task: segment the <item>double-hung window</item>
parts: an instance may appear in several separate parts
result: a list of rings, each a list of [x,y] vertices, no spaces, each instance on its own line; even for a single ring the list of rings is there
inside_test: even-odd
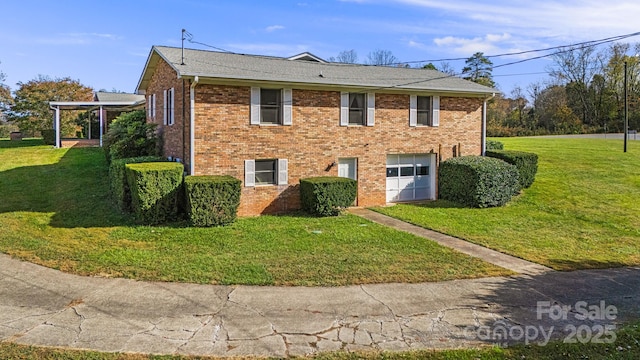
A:
[[[439,117],[440,100],[439,96],[426,96],[410,95],[410,107],[409,118],[410,126],[414,127],[417,126],[424,126],[435,127],[439,126]]]
[[[361,93],[349,93],[349,125],[366,125],[366,115],[365,94]]]
[[[341,92],[340,126],[351,126],[355,125],[368,126],[374,126],[375,122],[375,93],[349,92]]]
[[[164,125],[173,125],[175,120],[174,115],[174,99],[175,101],[174,92],[174,88],[169,88],[171,89],[164,90],[163,94],[164,100],[163,113],[164,111],[163,117],[163,121]]]
[[[251,125],[292,125],[292,89],[287,88],[281,89],[276,89],[253,87],[251,89],[251,110],[250,121]]]
[[[288,182],[288,163],[287,159],[256,159],[254,160],[245,160],[245,187],[252,187],[266,185],[286,185]]]
[[[282,124],[282,94],[281,90],[277,89],[260,89],[260,124]]]
[[[151,93],[153,94],[149,94],[148,98],[147,111],[148,116],[151,120],[155,120],[156,106],[156,93]]]

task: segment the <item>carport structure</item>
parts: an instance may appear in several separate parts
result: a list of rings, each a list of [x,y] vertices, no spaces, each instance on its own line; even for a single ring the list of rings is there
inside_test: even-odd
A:
[[[49,102],[50,108],[55,111],[54,128],[56,134],[55,141],[55,148],[61,147],[60,120],[60,113],[64,110],[98,111],[100,132],[99,137],[99,145],[103,146],[103,137],[105,129],[105,124],[113,119],[119,113],[133,110],[144,109],[145,105],[145,99],[144,95],[121,93],[96,92],[93,101],[55,101]]]

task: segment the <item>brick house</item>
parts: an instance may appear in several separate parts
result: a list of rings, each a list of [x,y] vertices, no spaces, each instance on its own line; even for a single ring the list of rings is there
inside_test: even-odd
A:
[[[307,52],[290,58],[270,57],[153,46],[137,87],[138,93],[146,95],[148,121],[157,123],[164,139],[164,155],[184,162],[188,173],[195,175],[231,175],[243,181],[239,216],[284,212],[300,208],[299,179],[316,176],[343,176],[358,180],[357,206],[383,205],[390,202],[436,199],[437,162],[455,156],[483,153],[486,102],[496,90],[432,70],[328,63]]]

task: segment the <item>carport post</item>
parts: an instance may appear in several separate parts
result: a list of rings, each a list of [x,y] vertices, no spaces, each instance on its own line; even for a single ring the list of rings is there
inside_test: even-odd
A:
[[[100,113],[99,117],[100,127],[100,141],[99,139],[100,147],[104,146],[103,145],[103,108],[104,107],[100,106]]]
[[[55,112],[55,121],[54,126],[56,133],[56,137],[55,148],[60,148],[61,146],[60,131],[60,107],[56,105]]]

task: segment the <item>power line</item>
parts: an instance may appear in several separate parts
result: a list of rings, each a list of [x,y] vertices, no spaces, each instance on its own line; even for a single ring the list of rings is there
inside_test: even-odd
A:
[[[485,56],[492,58],[506,56],[523,55],[521,54],[540,52],[554,50],[559,50],[554,52],[533,57],[510,62],[498,65],[492,66],[492,69],[504,67],[548,57],[580,49],[598,46],[604,44],[640,35],[640,32],[621,35],[600,39],[565,45],[556,46],[547,48],[501,54]],[[363,89],[363,93],[377,90],[389,89],[422,83],[454,77],[460,77],[466,73],[462,73],[447,74],[439,77],[428,79],[424,79],[380,87]],[[204,43],[193,41],[193,35],[185,30],[185,39],[192,43],[200,44],[217,50],[233,54],[237,53]],[[245,70],[264,74],[279,75],[275,73],[262,70],[249,69],[221,64],[209,63],[212,65],[226,67],[241,70]],[[415,63],[419,63],[439,61],[466,60],[469,58],[458,58],[456,59],[422,60],[397,63],[397,65]],[[198,61],[207,64],[208,62]],[[510,75],[501,75],[505,77]]]
[[[621,35],[600,39],[587,41],[565,45],[522,51],[505,53],[485,56],[487,58],[495,58],[500,57],[521,55],[567,48],[576,48],[596,46],[605,43],[621,40],[640,35],[640,31],[628,34]],[[446,58],[442,59],[438,59],[416,60],[403,62],[393,63],[389,65],[397,65],[421,63],[467,60],[469,58]]]

